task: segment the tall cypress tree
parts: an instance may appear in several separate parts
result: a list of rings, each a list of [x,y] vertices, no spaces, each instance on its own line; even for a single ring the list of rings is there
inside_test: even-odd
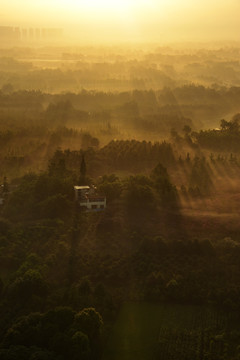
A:
[[[80,174],[81,178],[85,178],[86,174],[86,164],[84,155],[83,153],[82,158],[80,169]]]
[[[80,167],[80,172],[79,185],[86,185],[86,164],[84,155],[83,153]]]

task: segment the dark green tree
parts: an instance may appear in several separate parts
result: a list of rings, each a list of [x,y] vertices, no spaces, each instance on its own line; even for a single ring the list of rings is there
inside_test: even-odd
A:
[[[175,187],[171,182],[166,168],[159,163],[153,170],[151,173],[150,177],[153,183],[153,186],[156,190],[159,195],[160,199],[161,205],[165,207],[176,207],[176,206],[178,202],[178,196],[177,191]]]
[[[80,169],[80,176],[83,178],[85,178],[86,174],[86,166],[85,157],[83,153],[82,157]]]
[[[79,181],[79,185],[88,185],[88,180],[86,176],[87,170],[86,162],[85,161],[85,156],[83,152],[80,166],[80,174]]]

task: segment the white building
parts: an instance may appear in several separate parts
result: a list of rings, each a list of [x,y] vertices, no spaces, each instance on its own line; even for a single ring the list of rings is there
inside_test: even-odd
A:
[[[106,207],[106,197],[102,195],[97,194],[96,189],[94,186],[90,187],[91,186],[74,186],[75,199],[79,204],[81,208],[82,209],[88,211],[100,211],[105,209]]]

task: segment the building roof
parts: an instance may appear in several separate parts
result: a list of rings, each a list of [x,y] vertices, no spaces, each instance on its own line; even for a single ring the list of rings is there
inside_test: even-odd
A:
[[[91,195],[87,197],[89,200],[90,201],[103,201],[107,198],[105,196],[101,195]]]
[[[74,186],[74,189],[79,190],[88,190],[91,188],[88,186]]]

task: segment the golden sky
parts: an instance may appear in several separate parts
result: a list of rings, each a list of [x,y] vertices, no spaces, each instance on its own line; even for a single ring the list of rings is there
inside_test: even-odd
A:
[[[109,42],[116,40],[125,41],[157,41],[164,40],[169,41],[240,40],[240,0],[118,0],[2,0],[0,15],[2,25],[43,27],[44,26],[63,27],[65,33],[78,34],[81,38]]]

